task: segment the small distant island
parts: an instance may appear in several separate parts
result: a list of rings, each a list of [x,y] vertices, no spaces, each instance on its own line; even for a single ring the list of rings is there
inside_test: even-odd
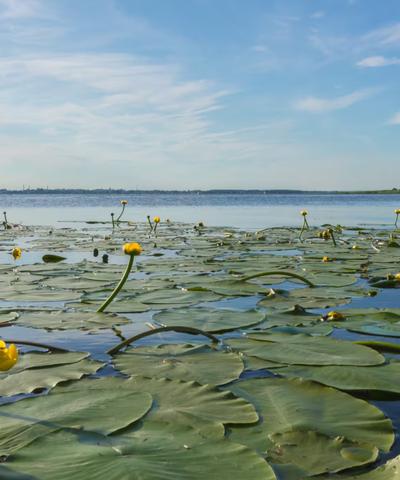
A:
[[[224,194],[246,195],[253,194],[286,194],[307,195],[311,194],[328,195],[336,194],[347,195],[355,194],[374,195],[389,195],[393,194],[400,195],[400,188],[385,189],[379,190],[362,190],[346,191],[334,190],[330,191],[322,190],[271,189],[229,189],[189,190],[170,190],[154,189],[150,190],[132,189],[117,189],[111,188],[107,189],[99,188],[92,189],[70,188],[32,188],[14,189],[0,188],[0,194],[62,194],[66,195],[71,194],[113,194],[126,195],[133,194],[137,195],[160,194],[172,195],[177,194],[196,194],[201,195]]]

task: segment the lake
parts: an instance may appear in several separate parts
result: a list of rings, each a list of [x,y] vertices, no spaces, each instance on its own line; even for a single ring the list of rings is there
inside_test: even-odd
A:
[[[223,225],[249,229],[257,229],[274,226],[296,226],[302,222],[298,212],[305,207],[309,212],[309,223],[319,225],[325,223],[365,226],[392,225],[394,221],[394,209],[400,208],[400,195],[330,194],[295,194],[229,193],[138,193],[123,196],[114,193],[90,194],[58,194],[0,193],[0,209],[6,210],[10,222],[36,225],[43,224],[62,226],[72,221],[109,220],[111,211],[118,214],[122,197],[129,201],[124,219],[135,221],[143,221],[147,215],[158,215],[163,219],[169,218],[176,221],[191,222],[201,221],[208,225]]]

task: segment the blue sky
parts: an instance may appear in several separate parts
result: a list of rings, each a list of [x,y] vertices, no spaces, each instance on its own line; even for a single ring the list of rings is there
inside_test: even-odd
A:
[[[394,0],[0,0],[0,187],[86,187],[190,189],[195,188],[267,188],[352,189],[400,187],[400,1]]]

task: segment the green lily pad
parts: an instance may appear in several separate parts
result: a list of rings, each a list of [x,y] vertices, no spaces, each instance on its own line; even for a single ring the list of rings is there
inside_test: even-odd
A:
[[[48,367],[29,369],[13,373],[12,369],[7,373],[1,375],[0,390],[0,396],[9,396],[24,393],[30,393],[35,391],[54,387],[58,383],[69,380],[76,380],[86,375],[93,374],[105,364],[98,362],[85,359],[71,364],[59,365]]]
[[[377,365],[382,364],[386,361],[383,356],[374,350],[363,346],[340,340],[323,337],[314,337],[306,335],[293,335],[282,333],[250,333],[244,338],[227,340],[227,344],[233,348],[242,352],[249,356],[254,356],[261,359],[281,363],[303,365]]]
[[[184,308],[167,311],[163,311],[153,316],[153,319],[158,323],[164,326],[176,325],[197,328],[207,332],[220,333],[255,325],[262,321],[265,317],[264,313],[254,310],[242,311],[200,307],[196,308]]]
[[[243,362],[237,354],[216,350],[206,345],[195,346],[187,345],[160,345],[155,347],[140,347],[132,348],[117,355],[114,361],[115,367],[123,373],[132,376],[140,375],[155,378],[169,378],[189,381],[193,380],[203,384],[221,385],[237,379],[243,370]]]
[[[285,434],[296,431],[306,432],[311,431],[328,438],[324,440],[323,449],[328,449],[332,438],[343,437],[347,442],[358,443],[363,449],[366,445],[387,452],[393,444],[394,438],[393,428],[391,423],[380,410],[364,401],[329,387],[323,386],[316,383],[300,379],[288,379],[262,378],[242,381],[229,388],[236,394],[254,403],[263,421],[254,426],[243,428],[231,428],[229,439],[246,445],[266,455],[277,447],[273,440],[276,433]],[[302,444],[298,444],[299,452],[292,456],[292,466],[304,468],[307,461],[301,453]],[[340,459],[337,455],[332,467],[334,471],[346,468],[349,464],[349,458],[343,458],[342,468],[338,464]],[[350,458],[353,465],[366,463],[366,455],[354,456]],[[315,438],[318,443],[323,440],[320,436]],[[302,459],[297,465],[295,462],[296,457]],[[310,458],[309,465],[313,467],[313,462]],[[371,448],[371,457],[375,454]]]
[[[356,466],[364,465],[376,461],[378,454],[378,449],[373,446],[356,442],[352,442],[341,436],[330,438],[314,431],[293,431],[289,432],[272,434],[269,438],[273,442],[273,446],[269,449],[266,456],[268,461],[273,464],[291,464],[303,471],[305,477],[328,472],[332,473]]]
[[[95,331],[96,330],[111,328],[115,325],[123,325],[131,322],[126,318],[112,314],[100,313],[74,312],[61,310],[50,312],[22,312],[17,324],[36,328],[40,328],[48,330],[62,330],[75,329]]]
[[[55,387],[48,395],[37,397],[28,398],[12,404],[0,406],[0,416],[2,427],[0,435],[0,449],[1,455],[8,455],[15,452],[37,438],[64,427],[80,428],[105,435],[127,428],[146,414],[152,406],[152,396],[145,392],[131,392],[127,389],[109,388],[110,384],[109,379],[101,379],[101,387],[95,390],[64,386]],[[110,411],[116,411],[119,415],[110,415]],[[112,386],[115,387],[116,382],[112,382]],[[119,379],[121,383],[125,380]]]
[[[150,306],[155,309],[162,309],[190,305],[195,305],[199,303],[218,300],[221,297],[211,292],[199,291],[189,291],[185,289],[162,289],[151,292],[137,295],[135,298],[136,301]]]
[[[276,480],[275,475],[267,463],[254,452],[245,447],[224,439],[213,441],[187,448],[183,445],[168,444],[162,437],[151,438],[144,442],[138,440],[126,439],[122,436],[108,437],[75,430],[57,432],[39,439],[20,451],[6,464],[10,469],[45,480],[63,480],[70,478],[77,480],[118,480],[122,479],[139,480],[163,480],[170,478],[176,480],[202,480],[206,478],[219,478],[224,476],[252,480]]]
[[[364,367],[360,366],[356,367],[352,366],[323,366],[317,367],[313,366],[292,366],[279,369],[279,374],[288,377],[297,377],[315,381],[327,385],[343,390],[367,390],[391,392],[400,394],[400,383],[393,380],[400,377],[400,361],[393,360],[382,365]]]
[[[345,480],[398,480],[400,473],[400,456],[396,456],[396,457],[390,460],[383,465],[369,472],[361,474],[349,474],[341,476],[340,479]],[[330,480],[332,477],[321,476],[320,479],[323,480]]]

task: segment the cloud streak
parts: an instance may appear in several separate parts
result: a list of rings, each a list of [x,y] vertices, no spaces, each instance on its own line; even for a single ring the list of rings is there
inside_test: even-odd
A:
[[[349,94],[333,98],[325,98],[310,96],[301,99],[294,103],[294,108],[297,110],[313,113],[323,113],[338,110],[345,109],[355,104],[372,96],[375,91],[371,89],[357,90]]]
[[[400,65],[400,59],[398,58],[386,58],[382,56],[371,56],[363,59],[359,61],[356,65],[360,67],[367,68],[376,68],[394,65]]]

